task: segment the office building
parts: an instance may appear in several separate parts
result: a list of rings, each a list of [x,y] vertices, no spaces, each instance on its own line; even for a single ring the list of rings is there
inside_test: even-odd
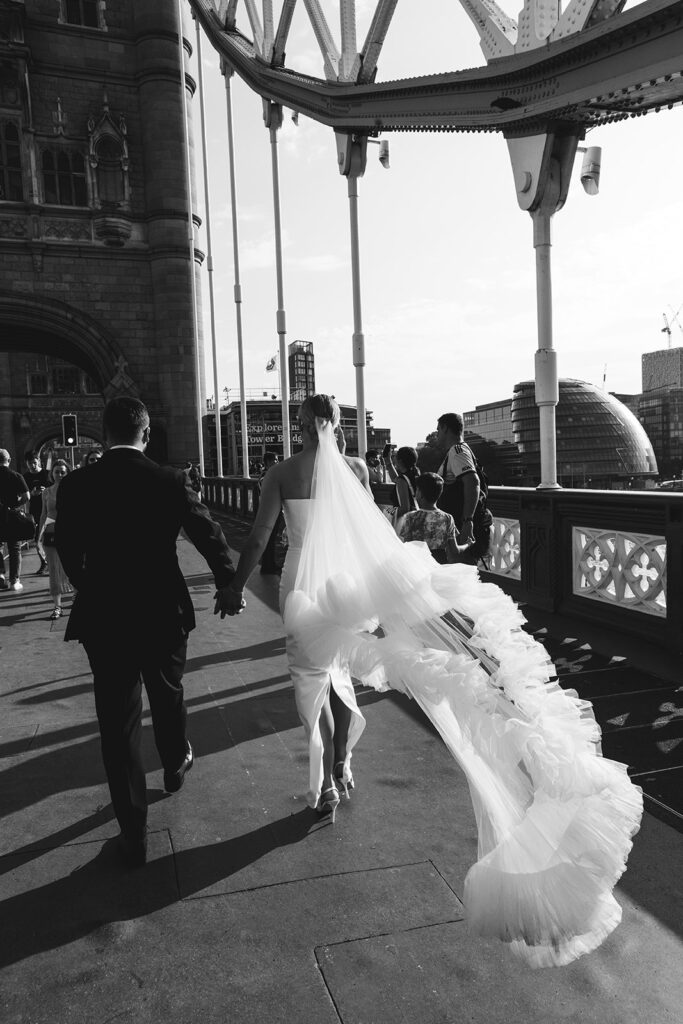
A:
[[[247,399],[247,421],[249,458],[252,468],[256,461],[262,461],[266,450],[273,451],[282,459],[284,451],[284,438],[282,426],[282,405],[277,393],[270,398]],[[221,411],[220,416],[224,476],[242,475],[242,430],[240,401],[232,401]],[[346,441],[346,452],[350,455],[358,455],[357,411],[355,406],[340,403],[340,422]],[[204,418],[207,475],[215,473],[217,467],[215,417],[211,414]],[[389,428],[375,428],[372,423],[372,412],[366,411],[368,446],[380,449],[392,439]],[[300,404],[298,400],[289,402],[290,432],[291,449],[293,453],[301,449],[302,441],[297,415]]]
[[[315,393],[315,361],[312,342],[308,341],[296,340],[288,346],[288,361],[290,394],[291,400],[301,402],[307,397]]]
[[[514,435],[511,416],[512,399],[505,399],[500,401],[477,406],[474,410],[464,413],[465,439],[472,449],[480,463],[486,467],[487,476],[491,484],[509,484],[520,481],[523,476],[522,460]]]
[[[663,389],[683,388],[683,348],[677,347],[642,354],[642,388],[643,394],[654,390]]]
[[[588,383],[574,380],[560,380],[559,385],[559,402],[556,408],[557,474],[561,486],[615,489],[646,486],[653,483],[658,471],[652,443],[633,412],[615,397]],[[465,438],[486,471],[490,484],[536,487],[540,481],[540,437],[539,412],[535,400],[535,385],[532,380],[516,384],[512,398],[479,406],[464,414]]]
[[[602,489],[621,489],[629,487],[642,487],[657,478],[658,466],[650,439],[634,414],[612,395],[589,383],[575,380],[560,380],[559,385],[559,402],[556,409],[557,463],[558,482],[565,487],[588,487]],[[540,439],[539,412],[535,402],[535,385],[532,380],[515,385],[511,409],[512,428],[522,461],[525,485],[536,486],[540,481]]]
[[[683,472],[683,348],[679,347],[642,354],[642,393],[638,399],[638,417],[651,440],[662,478],[680,477]]]

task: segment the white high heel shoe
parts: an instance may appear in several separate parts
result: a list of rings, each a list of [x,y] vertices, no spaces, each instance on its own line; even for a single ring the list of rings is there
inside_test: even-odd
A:
[[[345,761],[338,761],[334,767],[334,776],[339,792],[344,794],[347,800],[350,799],[350,790],[354,790],[354,780],[350,769]]]
[[[334,824],[337,808],[340,802],[340,797],[336,785],[322,790],[320,800],[316,810],[318,817],[323,818],[331,816],[331,822]]]

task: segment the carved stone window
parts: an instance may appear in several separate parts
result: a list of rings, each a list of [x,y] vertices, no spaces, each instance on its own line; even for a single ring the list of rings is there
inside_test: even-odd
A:
[[[119,209],[127,210],[129,206],[130,196],[128,169],[127,127],[123,114],[115,119],[110,112],[107,96],[105,92],[103,104],[103,113],[97,122],[93,116],[88,120],[89,149],[89,161],[93,179],[93,200],[96,208],[111,211]]]
[[[120,145],[114,138],[105,136],[99,140],[95,148],[97,162],[96,169],[97,197],[102,207],[107,208],[118,207],[125,202],[125,188],[124,173],[122,165],[122,154]]]
[[[43,188],[44,202],[50,204],[76,206],[88,206],[84,156],[79,152],[66,149],[44,149],[42,155]]]
[[[23,182],[21,156],[21,139],[19,130],[15,122],[9,121],[0,122],[0,201],[23,201]]]
[[[61,0],[61,20],[67,23],[92,28],[104,28],[102,5],[100,0]]]

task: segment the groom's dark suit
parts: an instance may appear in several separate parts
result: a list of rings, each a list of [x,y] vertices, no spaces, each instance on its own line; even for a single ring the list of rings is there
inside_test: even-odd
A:
[[[57,493],[56,546],[66,573],[77,592],[64,638],[83,642],[92,668],[103,756],[113,804],[123,835],[134,840],[145,835],[147,808],[145,777],[141,754],[141,677],[148,693],[157,748],[165,771],[174,772],[183,763],[187,750],[182,682],[188,633],[195,627],[194,609],[176,557],[176,539],[181,528],[208,562],[218,588],[229,585],[234,570],[223,533],[179,470],[159,467],[138,450],[124,447],[107,451],[100,461],[64,477]]]

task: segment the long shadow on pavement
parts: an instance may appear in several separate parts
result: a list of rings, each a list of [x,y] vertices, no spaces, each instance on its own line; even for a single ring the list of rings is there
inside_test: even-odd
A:
[[[60,947],[119,922],[128,921],[148,915],[202,891],[248,866],[276,848],[304,840],[315,822],[314,812],[306,808],[297,813],[240,836],[208,846],[188,849],[153,861],[143,870],[123,871],[118,862],[113,841],[107,841],[91,861],[66,876],[7,899],[0,903],[0,968],[42,952]],[[6,855],[13,868],[18,868],[32,856],[27,855]],[[186,892],[178,892],[176,868],[185,882]]]
[[[187,703],[189,713],[188,729],[197,757],[207,756],[236,747],[245,742],[301,727],[287,676],[276,676],[247,686],[190,698]],[[0,773],[0,817],[20,811],[62,792],[100,785],[105,781],[96,721],[92,720],[47,733],[39,733],[30,746],[31,753],[43,746],[61,746],[12,765]],[[153,742],[151,725],[146,724],[143,730],[143,749],[148,770],[155,770],[159,765]],[[22,741],[8,741],[0,749],[0,756],[23,752],[26,744]],[[371,692],[360,694],[360,703],[367,704],[383,699],[384,695]],[[83,742],[75,742],[82,736],[89,737]],[[260,692],[244,693],[252,688]],[[149,723],[149,712],[144,719]]]

